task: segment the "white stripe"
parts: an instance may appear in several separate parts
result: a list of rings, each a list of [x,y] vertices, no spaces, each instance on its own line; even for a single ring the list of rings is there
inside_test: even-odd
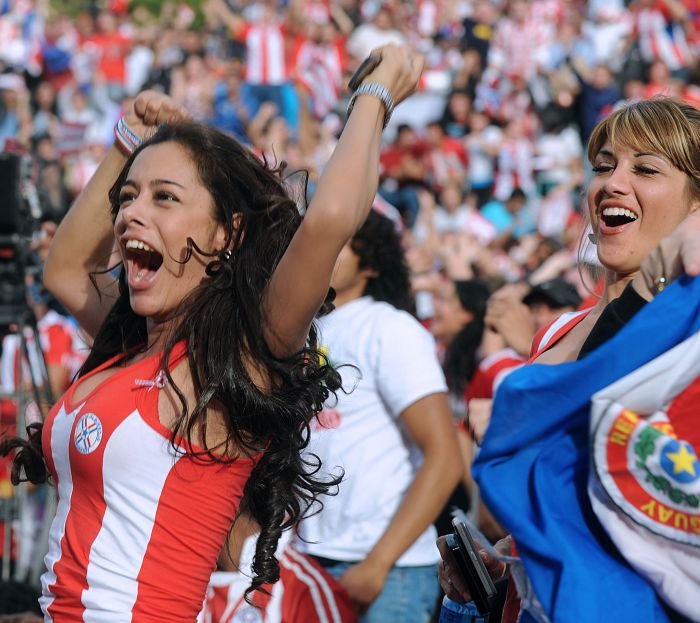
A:
[[[285,82],[287,78],[285,69],[284,46],[284,40],[279,29],[274,27],[268,27],[266,34],[266,46],[265,51],[267,55],[267,76],[265,76],[265,83],[271,85],[279,85]]]
[[[335,599],[335,595],[326,578],[305,556],[290,547],[285,552],[287,556],[293,558],[311,574],[315,578],[324,594],[329,607],[333,623],[342,623],[340,613]]]
[[[582,311],[566,312],[560,316],[559,316],[545,333],[537,346],[537,353],[542,352],[548,345],[550,341],[560,329],[566,325],[569,322],[580,315],[588,313],[591,309],[581,310]]]
[[[674,41],[665,30],[653,34],[656,42],[658,58],[663,61],[669,70],[672,71],[682,68],[681,60],[678,56],[674,43]]]
[[[292,562],[287,555],[290,552],[285,552],[285,556],[281,557],[280,564],[286,568],[294,572],[295,576],[301,581],[308,586],[313,603],[319,618],[319,623],[328,623],[327,613],[317,586],[316,582],[303,571],[299,565]]]
[[[316,580],[326,598],[330,610],[330,614],[333,618],[333,623],[343,623],[338,609],[338,605],[335,599],[335,593],[328,583],[327,578],[300,552],[289,546],[286,551],[287,555],[292,557],[310,573]]]
[[[83,618],[86,623],[123,623],[131,618],[130,614],[137,598],[138,586],[137,578],[151,537],[160,498],[166,479],[178,459],[173,452],[169,440],[145,423],[138,412],[134,411],[120,424],[107,441],[103,461],[104,498],[106,509],[100,530],[91,548],[86,577],[89,588],[83,591],[82,602],[86,609]]]
[[[265,623],[284,623],[282,619],[284,588],[283,582],[279,581],[273,586],[271,591],[272,595],[265,610]]]
[[[4,337],[2,342],[1,379],[2,391],[10,393],[15,391],[15,373],[16,359],[19,349],[19,336],[15,334],[11,334]]]
[[[263,63],[262,59],[263,49],[262,33],[260,28],[254,26],[249,32],[246,41],[247,52],[246,65],[246,81],[252,84],[259,84],[263,83]]]
[[[47,613],[47,609],[53,602],[55,597],[48,588],[57,580],[54,570],[55,565],[60,559],[62,554],[61,543],[65,533],[66,522],[69,514],[71,497],[73,489],[72,475],[68,450],[72,437],[71,433],[74,422],[83,405],[81,404],[72,413],[67,413],[63,404],[52,424],[50,447],[58,482],[58,501],[56,513],[51,525],[49,536],[49,548],[44,560],[47,570],[41,577],[42,591],[42,597],[38,600],[45,615],[45,623],[51,623],[52,617]]]

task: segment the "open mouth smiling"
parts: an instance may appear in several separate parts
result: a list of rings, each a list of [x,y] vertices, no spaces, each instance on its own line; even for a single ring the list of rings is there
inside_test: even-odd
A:
[[[163,256],[157,251],[144,242],[136,239],[130,239],[125,242],[125,258],[127,266],[127,272],[130,279],[133,283],[148,283],[153,279],[163,262]]]
[[[605,226],[609,228],[614,228],[623,226],[633,222],[639,218],[637,214],[626,208],[618,207],[605,207],[601,212],[601,219]]]

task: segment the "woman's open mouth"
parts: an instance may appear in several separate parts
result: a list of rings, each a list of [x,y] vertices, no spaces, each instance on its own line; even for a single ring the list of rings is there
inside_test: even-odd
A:
[[[125,246],[126,251],[125,256],[129,284],[133,286],[146,285],[152,281],[163,262],[163,256],[158,252],[142,241],[132,239],[126,241]]]
[[[627,208],[617,207],[607,207],[602,210],[600,219],[601,223],[601,231],[604,233],[619,233],[628,225],[638,220],[639,216]]]

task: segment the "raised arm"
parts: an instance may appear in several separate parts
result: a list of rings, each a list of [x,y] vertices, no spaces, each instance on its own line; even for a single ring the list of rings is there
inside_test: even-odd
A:
[[[240,16],[232,11],[226,3],[222,0],[208,0],[204,5],[204,10],[209,21],[218,21],[224,25],[230,32],[233,37],[237,39],[245,26],[245,20]]]
[[[378,187],[380,142],[385,110],[382,101],[371,94],[358,97],[344,130],[319,182],[304,219],[271,279],[264,297],[268,345],[279,356],[287,356],[304,346],[310,324],[327,293],[338,254],[367,218]],[[387,88],[396,103],[406,99],[415,89],[423,67],[423,59],[405,47],[390,45],[381,49],[382,61],[363,83],[377,83]]]
[[[103,272],[117,262],[117,255],[113,253],[114,239],[108,194],[126,161],[126,156],[114,145],[110,150],[85,188],[78,196],[55,233],[44,267],[44,282],[46,286],[76,319],[83,329],[93,338],[117,297],[117,283],[113,276]],[[145,137],[154,131],[158,124],[171,120],[186,118],[187,113],[166,96],[155,92],[145,92],[136,97],[125,116],[125,121],[139,136]],[[98,290],[91,281],[93,274]]]

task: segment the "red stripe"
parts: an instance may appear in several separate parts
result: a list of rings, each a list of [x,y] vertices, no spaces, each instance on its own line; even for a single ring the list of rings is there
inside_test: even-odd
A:
[[[163,613],[167,611],[169,620],[195,620],[203,602],[208,582],[239,506],[252,463],[248,461],[224,465],[220,464],[204,467],[201,461],[182,457],[166,479],[160,499],[153,530],[138,578],[139,590],[133,610],[133,619],[142,623],[163,621]],[[183,511],[183,501],[191,508],[207,509],[206,515]]]
[[[268,28],[261,29],[260,43],[261,42],[260,56],[262,65],[262,78],[261,80],[262,84],[269,84],[269,76],[268,57],[269,53],[268,46]]]

